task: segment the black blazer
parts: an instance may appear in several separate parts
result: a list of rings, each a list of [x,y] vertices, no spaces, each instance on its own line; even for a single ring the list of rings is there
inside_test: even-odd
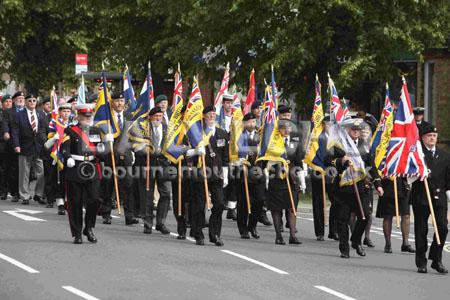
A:
[[[423,146],[423,151],[425,155],[425,160],[427,168],[431,171],[428,178],[428,182],[431,196],[433,202],[433,206],[445,208],[447,207],[447,200],[445,192],[450,189],[450,158],[448,153],[440,149],[436,149],[435,156]],[[427,195],[425,189],[424,182],[417,180],[412,184],[412,190],[411,194],[413,205],[421,204],[422,205],[428,205]]]
[[[45,120],[45,116],[42,111],[36,110],[38,130],[36,134],[33,131],[30,122],[28,118],[28,110],[24,109],[16,114],[12,122],[12,133],[11,137],[12,143],[13,148],[20,147],[21,151],[20,155],[31,156],[40,156],[43,146],[46,140],[47,123]]]
[[[228,166],[229,160],[229,144],[228,135],[226,131],[216,126],[214,135],[210,137],[209,143],[206,147],[205,164],[213,171],[209,181],[218,181],[222,180],[223,172],[222,167]],[[218,171],[214,171],[215,168]]]

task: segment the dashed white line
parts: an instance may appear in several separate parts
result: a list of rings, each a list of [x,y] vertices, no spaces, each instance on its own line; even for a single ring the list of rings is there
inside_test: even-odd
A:
[[[40,273],[40,272],[18,261],[6,255],[0,253],[0,258],[22,269],[28,272],[28,273],[35,274]]]
[[[332,295],[333,295],[341,299],[348,300],[355,300],[355,298],[350,297],[346,295],[331,289],[324,286],[322,286],[316,285],[318,286],[314,286],[314,287]]]
[[[99,300],[99,298],[97,298],[82,291],[78,289],[71,286],[62,286],[62,288],[70,292],[87,300]]]
[[[288,275],[289,273],[274,267],[262,262],[256,260],[251,258],[237,253],[229,250],[220,250],[223,252],[242,259],[250,262],[260,266],[277,273],[283,275]]]

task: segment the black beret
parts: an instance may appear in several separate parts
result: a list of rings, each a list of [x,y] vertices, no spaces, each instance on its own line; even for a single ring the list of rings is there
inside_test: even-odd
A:
[[[20,96],[25,96],[25,95],[22,91],[18,91],[12,96],[12,100],[13,99]]]
[[[251,112],[247,113],[243,118],[243,121],[247,121],[252,119],[256,119],[255,115],[252,113]]]
[[[285,113],[290,113],[292,111],[291,107],[284,105],[280,105],[278,108],[278,112],[282,114]]]
[[[419,115],[423,115],[425,111],[425,108],[421,107],[417,107],[413,108],[413,113]]]
[[[326,115],[323,120],[323,122],[330,122],[330,115]]]
[[[25,99],[36,98],[33,94],[28,94],[25,98]]]
[[[436,127],[434,125],[430,124],[426,124],[422,129],[420,133],[421,133],[421,137],[422,136],[429,133],[436,133],[438,132]]]
[[[44,104],[48,102],[50,102],[50,97],[49,96],[45,96],[43,99],[42,104]]]
[[[124,96],[122,92],[114,92],[111,96],[111,97],[113,100],[120,99],[124,98]]]
[[[258,101],[257,101],[253,102],[253,103],[251,107],[252,110],[258,108],[262,105],[262,103]]]
[[[150,110],[149,115],[150,116],[155,115],[157,113],[162,113],[162,111],[160,107],[154,107]]]
[[[215,107],[211,105],[207,106],[203,109],[203,114],[206,114],[213,111],[214,113],[215,111]]]

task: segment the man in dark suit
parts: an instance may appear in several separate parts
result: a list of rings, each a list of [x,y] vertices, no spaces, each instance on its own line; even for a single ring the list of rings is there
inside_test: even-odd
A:
[[[414,108],[413,109],[414,117],[418,128],[419,130],[419,134],[421,134],[423,129],[428,126],[431,125],[430,123],[424,120],[424,118],[425,108],[421,107],[416,107]]]
[[[7,143],[4,139],[4,122],[6,121],[7,115],[6,111],[12,107],[12,99],[10,95],[4,95],[1,100],[2,104],[0,110],[0,200],[6,200],[8,192],[8,181],[7,179],[9,175],[7,172],[7,166],[8,150]]]
[[[29,204],[29,200],[34,198],[35,195],[42,199],[43,193],[43,189],[36,189],[36,183],[43,174],[43,163],[40,157],[41,152],[46,139],[46,123],[44,113],[35,110],[37,100],[34,95],[28,95],[25,99],[25,105],[26,109],[18,112],[13,123],[12,136],[12,143],[15,151],[19,156],[19,194],[23,204]]]
[[[265,184],[265,180],[260,163],[256,163],[257,149],[260,141],[259,136],[256,130],[256,118],[252,113],[248,113],[243,117],[244,126],[244,130],[239,140],[239,144],[244,146],[240,150],[239,156],[244,158],[247,162],[239,163],[236,168],[239,172],[240,177],[235,180],[237,203],[237,225],[242,239],[249,239],[250,235],[257,240],[260,237],[256,229],[258,219],[262,212],[266,190]],[[246,198],[245,184],[243,176],[243,163],[248,163],[247,181],[248,185],[251,213],[249,216]],[[237,172],[230,167],[230,173],[234,174]],[[257,173],[257,169],[261,172]]]
[[[6,173],[9,174],[8,190],[12,197],[12,202],[18,202],[19,198],[18,185],[19,187],[18,178],[18,154],[14,150],[11,138],[13,125],[14,121],[16,118],[17,113],[25,109],[24,105],[25,97],[24,93],[18,90],[12,97],[13,104],[11,108],[7,109],[5,112],[3,123],[3,137],[6,143],[6,153],[7,158],[6,169]]]
[[[153,207],[155,187],[157,186],[158,192],[160,196],[157,206],[156,219],[156,225],[155,229],[163,234],[168,234],[171,232],[166,227],[165,222],[170,204],[171,190],[171,182],[166,172],[171,163],[168,160],[161,152],[165,137],[166,137],[167,127],[162,124],[163,114],[159,107],[155,107],[149,111],[148,120],[140,118],[134,122],[130,129],[130,140],[134,142],[133,147],[136,159],[135,165],[141,170],[138,183],[138,187],[140,200],[140,209],[144,224],[144,234],[152,234],[153,216]],[[149,172],[150,179],[149,184],[149,189],[147,192],[147,182],[145,169],[147,165],[147,151],[150,151],[150,160],[149,164],[151,168]],[[144,122],[144,133],[139,128],[139,122]],[[137,140],[133,140],[132,136],[139,137]]]
[[[163,114],[162,123],[164,126],[168,126],[172,113],[171,109],[168,106],[168,99],[166,95],[161,94],[160,96],[159,94],[155,100],[155,106],[160,108]]]
[[[134,216],[134,196],[132,188],[133,182],[132,174],[129,172],[134,162],[134,158],[128,139],[127,132],[132,123],[132,118],[131,114],[124,112],[125,104],[125,100],[122,93],[114,93],[112,96],[112,105],[113,111],[112,115],[116,123],[121,130],[120,134],[115,138],[113,144],[116,170],[121,169],[120,176],[118,179],[118,185],[120,201],[123,203],[125,216],[125,224],[127,225],[138,224],[138,220]],[[115,193],[114,178],[112,176],[108,178],[104,178],[105,192],[102,212],[104,221],[102,222],[105,224],[111,224],[111,220],[112,198]],[[104,155],[104,160],[105,166],[112,168],[112,160],[109,147],[107,147],[107,151],[108,155]]]
[[[449,273],[442,263],[442,252],[446,239],[448,231],[448,221],[447,217],[448,209],[448,200],[450,200],[450,157],[448,153],[436,147],[438,135],[437,129],[433,125],[429,124],[422,129],[421,136],[426,165],[430,172],[427,179],[440,239],[441,245],[437,244],[435,235],[430,248],[428,259],[432,260],[431,268],[442,274]],[[417,180],[412,184],[411,196],[414,214],[414,222],[416,253],[416,264],[419,273],[427,273],[427,261],[426,254],[428,246],[427,236],[428,232],[428,221],[430,213],[424,182]]]

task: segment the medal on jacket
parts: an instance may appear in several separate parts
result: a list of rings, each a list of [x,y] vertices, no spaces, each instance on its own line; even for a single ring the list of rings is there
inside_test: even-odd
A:
[[[213,158],[217,155],[213,152],[211,152],[210,155],[211,158]]]

